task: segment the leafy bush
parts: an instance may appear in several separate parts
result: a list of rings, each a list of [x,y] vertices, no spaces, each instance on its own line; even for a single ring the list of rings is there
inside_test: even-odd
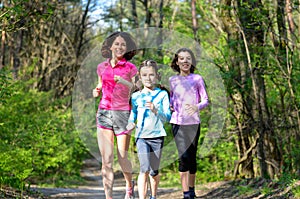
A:
[[[15,82],[12,89],[14,92],[10,98],[5,99],[6,105],[0,105],[0,116],[1,120],[0,125],[0,171],[1,175],[0,180],[0,185],[7,185],[23,189],[26,184],[41,182],[56,184],[61,180],[73,176],[78,176],[83,157],[86,152],[76,131],[73,126],[72,119],[71,110],[64,106],[64,100],[58,100],[54,101],[51,93],[41,92],[27,89],[24,83]]]

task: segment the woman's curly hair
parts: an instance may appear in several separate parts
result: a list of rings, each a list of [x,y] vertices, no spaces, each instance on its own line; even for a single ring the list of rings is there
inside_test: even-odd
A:
[[[105,40],[102,45],[101,52],[103,57],[106,58],[112,58],[112,53],[110,49],[113,43],[118,36],[122,37],[125,41],[126,43],[127,51],[124,55],[124,57],[126,60],[130,60],[136,55],[137,51],[137,47],[135,42],[130,34],[125,32],[121,32],[117,31],[108,36]]]
[[[196,64],[197,64],[194,53],[188,48],[182,48],[178,49],[171,63],[171,68],[175,71],[179,72],[180,74],[180,69],[177,63],[178,59],[178,54],[181,52],[187,52],[191,55],[192,61],[192,65],[190,69],[190,72],[193,73],[194,73],[194,72],[196,68]]]

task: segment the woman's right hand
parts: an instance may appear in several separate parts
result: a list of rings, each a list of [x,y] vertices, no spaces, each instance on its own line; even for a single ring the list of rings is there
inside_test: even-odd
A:
[[[93,97],[99,97],[100,96],[100,92],[101,92],[100,88],[95,87],[97,88],[93,89]]]

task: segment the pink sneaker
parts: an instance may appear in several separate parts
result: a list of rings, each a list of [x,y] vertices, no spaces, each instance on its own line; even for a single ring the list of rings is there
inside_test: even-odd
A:
[[[134,181],[132,181],[132,187],[126,189],[126,194],[124,199],[134,199]]]

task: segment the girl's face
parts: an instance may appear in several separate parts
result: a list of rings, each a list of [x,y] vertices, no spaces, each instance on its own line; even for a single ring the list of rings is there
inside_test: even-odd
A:
[[[144,87],[146,88],[153,89],[155,86],[157,79],[157,75],[155,70],[154,67],[150,66],[145,66],[140,69],[140,78]]]
[[[126,53],[127,47],[125,39],[120,36],[116,37],[116,38],[112,44],[112,45],[110,49],[112,52],[112,57],[118,59],[118,60],[122,59],[125,53]]]
[[[180,72],[186,74],[190,74],[190,69],[192,65],[192,57],[189,52],[185,51],[181,51],[183,52],[178,53],[178,58],[177,62],[176,62],[180,69]]]

